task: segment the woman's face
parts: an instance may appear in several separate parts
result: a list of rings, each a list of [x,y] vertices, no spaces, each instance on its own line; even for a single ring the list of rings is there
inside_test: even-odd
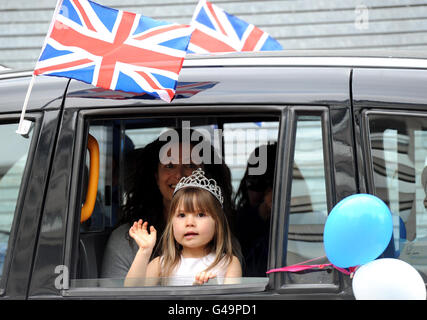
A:
[[[171,145],[171,147],[164,154],[160,153],[160,159],[156,176],[156,181],[163,198],[164,205],[172,200],[173,192],[177,184],[182,177],[191,175],[193,171],[202,166],[203,165],[197,165],[192,162],[190,158],[192,146],[189,144],[180,144]]]

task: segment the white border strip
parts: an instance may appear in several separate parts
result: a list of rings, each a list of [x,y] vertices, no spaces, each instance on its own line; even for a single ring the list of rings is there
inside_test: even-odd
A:
[[[358,57],[273,57],[258,57],[254,58],[248,57],[222,57],[189,59],[185,59],[183,65],[184,67],[207,66],[296,66],[337,67],[373,67],[406,68],[427,69],[427,59],[393,58]]]

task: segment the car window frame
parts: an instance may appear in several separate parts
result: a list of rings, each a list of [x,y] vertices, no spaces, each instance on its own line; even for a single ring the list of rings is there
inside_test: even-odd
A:
[[[329,106],[319,105],[313,106],[290,106],[287,110],[287,114],[282,121],[281,134],[282,140],[279,136],[279,143],[278,150],[280,150],[282,159],[278,158],[276,170],[276,179],[280,179],[281,184],[277,187],[284,191],[284,196],[278,189],[274,194],[282,194],[281,199],[276,199],[277,203],[276,209],[281,211],[274,213],[279,216],[274,220],[278,222],[274,227],[277,240],[276,259],[270,261],[275,268],[283,267],[286,260],[289,223],[290,202],[291,198],[292,175],[290,169],[293,165],[297,124],[297,117],[307,115],[320,116],[322,131],[323,153],[325,176],[325,183],[327,207],[328,214],[333,207],[335,184],[332,142],[333,137],[331,127],[330,110]],[[334,270],[333,284],[322,284],[318,283],[308,284],[289,284],[282,280],[280,273],[273,273],[273,278],[272,285],[278,293],[285,294],[326,293],[338,293],[341,289],[341,284],[340,275]],[[286,162],[288,167],[281,168]]]
[[[19,226],[24,203],[25,195],[28,188],[30,174],[33,160],[35,156],[35,153],[42,124],[43,115],[39,112],[27,112],[25,116],[26,120],[29,120],[33,122],[32,135],[30,145],[28,149],[26,163],[22,175],[21,183],[20,185],[13,218],[8,241],[8,246],[4,262],[2,274],[0,281],[0,297],[6,294],[7,288],[7,284],[9,276],[11,263],[14,255],[14,250]],[[15,113],[10,114],[0,114],[0,125],[7,124],[16,124],[17,129],[18,127],[21,114]]]
[[[130,119],[136,117],[152,118],[171,117],[175,115],[200,117],[205,114],[214,116],[235,115],[240,116],[242,111],[247,115],[276,116],[279,123],[279,136],[284,107],[277,104],[271,105],[251,105],[243,104],[241,105],[200,105],[165,107],[128,107],[79,110],[77,117],[77,121],[72,173],[68,211],[64,257],[63,261],[65,266],[71,266],[70,275],[74,274],[77,267],[79,229],[80,207],[77,200],[81,200],[81,185],[83,168],[86,152],[87,138],[89,130],[89,120]],[[64,297],[98,297],[106,295],[108,291],[114,292],[114,297],[153,295],[154,287],[114,288],[85,287],[79,288],[70,288],[72,275],[68,279],[64,278],[63,286],[60,290],[60,294]],[[230,287],[226,288],[220,285],[210,285],[205,294],[211,294],[215,292],[219,295],[234,293],[243,294],[255,292],[264,293],[269,290],[271,279],[269,275],[267,284],[263,287],[263,291],[244,284],[238,285],[234,288]],[[185,286],[180,288],[169,286],[176,292],[171,295],[164,292],[155,296],[166,297],[197,293],[197,288],[189,288]],[[165,291],[164,287],[159,287],[161,291]],[[246,291],[238,291],[246,288]]]

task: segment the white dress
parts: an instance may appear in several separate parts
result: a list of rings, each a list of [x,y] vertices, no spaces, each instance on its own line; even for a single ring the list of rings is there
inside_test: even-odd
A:
[[[196,274],[208,268],[214,261],[216,256],[213,252],[201,258],[185,258],[181,256],[181,260],[175,268],[168,280],[168,285],[191,285],[194,283]],[[218,283],[222,283],[228,266],[223,259],[214,268],[209,271],[216,273],[216,278],[209,280]]]

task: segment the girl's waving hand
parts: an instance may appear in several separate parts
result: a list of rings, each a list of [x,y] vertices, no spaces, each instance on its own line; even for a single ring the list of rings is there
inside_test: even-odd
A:
[[[141,218],[138,222],[134,222],[134,223],[129,230],[129,234],[136,242],[140,249],[150,251],[154,248],[156,241],[156,231],[154,227],[150,225],[150,231],[149,233],[147,229],[148,223],[147,221],[143,222]]]

